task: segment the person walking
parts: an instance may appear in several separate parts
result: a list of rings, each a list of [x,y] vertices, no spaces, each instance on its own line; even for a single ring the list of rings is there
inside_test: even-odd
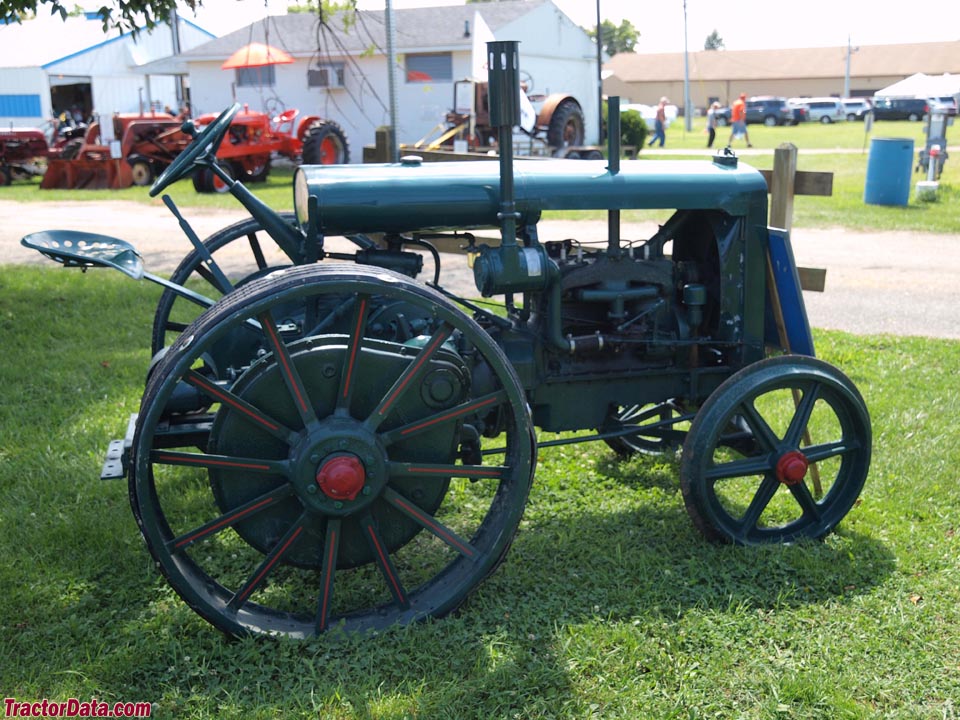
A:
[[[659,138],[659,146],[663,147],[665,143],[666,112],[665,111],[666,106],[669,101],[666,97],[662,97],[657,107],[655,118],[654,137],[648,142],[648,146],[652,146]]]
[[[742,137],[746,140],[747,147],[752,147],[747,129],[746,118],[746,93],[741,93],[737,101],[735,101],[731,107],[731,121],[732,129],[730,138],[726,147],[730,147],[734,139]]]
[[[707,115],[707,127],[708,137],[707,148],[711,148],[715,140],[718,121],[716,112],[720,107],[719,102],[714,101],[708,110]]]

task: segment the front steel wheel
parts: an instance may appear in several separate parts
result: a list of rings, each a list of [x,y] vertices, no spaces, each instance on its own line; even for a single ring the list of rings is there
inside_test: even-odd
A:
[[[794,542],[805,538],[818,539],[829,533],[855,504],[865,482],[871,457],[871,426],[865,403],[853,383],[837,369],[817,359],[800,356],[781,356],[750,365],[729,378],[710,395],[692,423],[683,448],[680,476],[685,505],[696,527],[710,540],[746,545]]]
[[[138,418],[131,456],[130,491],[133,510],[150,552],[175,591],[205,619],[230,634],[268,633],[303,637],[338,628],[346,632],[382,629],[452,612],[502,560],[519,525],[535,466],[535,446],[523,390],[504,354],[488,335],[440,294],[389,271],[334,264],[288,268],[249,283],[206,312],[179,336],[151,375]],[[480,437],[491,437],[498,449],[483,454]]]

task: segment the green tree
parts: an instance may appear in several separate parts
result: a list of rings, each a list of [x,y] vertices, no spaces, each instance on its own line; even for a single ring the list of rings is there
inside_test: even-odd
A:
[[[177,6],[177,0],[105,0],[104,4],[96,11],[103,22],[104,32],[113,27],[126,31],[136,31],[142,28],[151,28],[168,20],[171,13]],[[0,23],[7,24],[16,23],[47,10],[51,15],[58,14],[65,20],[71,15],[74,8],[74,2],[56,0],[0,0]],[[200,0],[182,0],[191,10],[201,5]]]
[[[602,48],[611,56],[625,52],[632,52],[640,36],[639,32],[628,19],[624,19],[619,26],[614,25],[610,20],[602,20],[600,27],[602,34]],[[596,28],[588,32],[592,38],[596,39]]]
[[[704,44],[704,50],[720,50],[725,48],[724,42],[716,29],[715,29],[706,37]]]
[[[100,0],[104,3],[96,12],[102,20],[104,32],[112,28],[135,33],[142,28],[149,29],[168,21],[172,12],[177,8],[178,0]],[[73,14],[76,7],[75,0],[0,0],[0,24],[8,24],[17,23],[43,12],[48,12],[52,15],[59,14],[64,20]],[[328,2],[328,0],[308,0],[308,4],[316,8],[320,2],[325,11],[335,11],[355,4],[350,2],[342,3]],[[202,5],[202,0],[181,0],[191,11]]]

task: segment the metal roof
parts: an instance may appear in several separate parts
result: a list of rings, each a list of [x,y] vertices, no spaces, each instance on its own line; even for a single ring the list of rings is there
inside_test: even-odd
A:
[[[357,55],[367,52],[385,54],[386,40],[384,11],[363,11],[355,10],[325,18],[324,24],[315,14],[301,13],[272,16],[180,54],[183,60],[222,60],[244,44],[251,42],[267,42],[295,56],[312,56],[319,52],[329,56]],[[464,5],[394,10],[397,52],[459,49],[471,47],[471,37],[465,33],[472,25],[474,13],[478,11],[493,32],[526,14],[550,0],[517,0]]]
[[[725,81],[832,78],[844,75],[847,47],[838,47],[732,51],[725,50],[693,52],[689,54],[691,79]],[[921,71],[929,74],[960,73],[960,41],[862,46],[850,56],[850,77],[905,76]],[[683,53],[644,54],[622,53],[614,57],[604,66],[624,82],[659,82],[683,79]]]
[[[70,58],[89,52],[105,45],[125,39],[133,41],[131,35],[112,28],[105,33],[100,19],[87,16],[75,16],[62,20],[59,14],[53,15],[42,14],[34,18],[6,25],[0,25],[0,67],[7,68],[49,67]],[[210,35],[190,21],[181,17],[180,21]],[[169,32],[165,26],[158,26],[161,32]],[[149,29],[140,31],[149,34]]]

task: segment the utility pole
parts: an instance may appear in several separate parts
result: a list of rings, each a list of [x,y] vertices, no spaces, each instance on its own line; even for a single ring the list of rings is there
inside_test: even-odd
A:
[[[388,87],[390,123],[389,137],[390,141],[391,162],[399,162],[399,149],[397,143],[397,109],[396,68],[396,54],[395,50],[396,36],[395,19],[391,0],[385,0],[385,22],[387,39]]]
[[[845,72],[843,92],[843,98],[850,97],[850,79],[851,57],[852,53],[859,51],[859,47],[855,48],[851,47],[851,40],[849,34],[845,62]]]
[[[598,122],[598,143],[603,142],[603,97],[602,74],[602,34],[600,4],[600,0],[596,0],[596,40],[597,46],[596,50],[597,62]]]
[[[692,132],[692,120],[693,110],[691,106],[691,102],[689,82],[689,68],[688,53],[687,30],[687,2],[684,0],[683,6],[684,16],[684,108],[685,128],[687,132]]]
[[[170,14],[169,23],[171,28],[172,54],[175,56],[179,56],[181,52],[181,45],[179,19],[176,7],[174,6]],[[177,75],[176,80],[176,99],[178,106],[177,111],[182,108],[186,99],[185,82],[183,75]]]

